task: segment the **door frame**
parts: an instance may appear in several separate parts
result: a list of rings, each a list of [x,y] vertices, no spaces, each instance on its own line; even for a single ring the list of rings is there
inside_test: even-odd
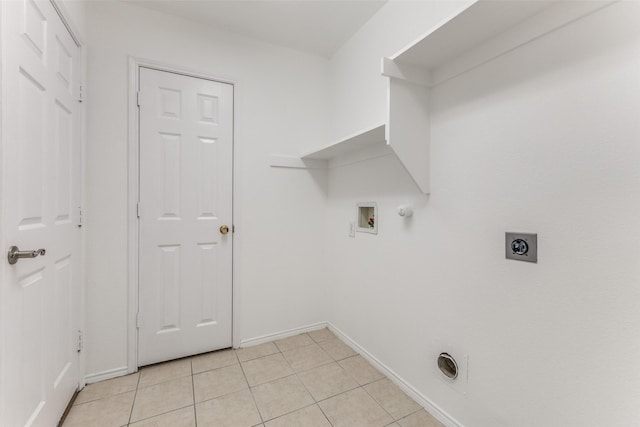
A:
[[[85,304],[86,294],[86,278],[87,274],[86,267],[86,234],[84,226],[84,211],[86,204],[86,152],[87,148],[86,97],[86,74],[87,70],[86,55],[86,49],[82,34],[72,18],[72,14],[68,11],[64,3],[58,0],[49,0],[53,6],[78,48],[78,53],[80,73],[78,80],[81,88],[80,93],[79,118],[80,122],[79,146],[80,152],[80,226],[80,246],[79,250],[80,270],[79,299],[76,313],[79,339],[83,340],[79,344],[79,390],[86,386],[86,349],[84,345],[86,341],[86,308]]]
[[[128,238],[127,270],[128,274],[127,368],[129,373],[138,372],[138,329],[137,325],[139,281],[139,219],[137,215],[137,208],[140,194],[139,187],[140,180],[139,131],[140,127],[137,100],[137,95],[139,88],[139,74],[140,68],[146,68],[233,85],[232,164],[232,224],[235,224],[236,212],[236,173],[235,150],[238,103],[238,84],[235,79],[203,73],[182,67],[142,58],[129,56],[128,124],[128,204],[127,208]],[[239,324],[239,290],[236,282],[237,250],[237,241],[232,233],[233,244],[232,253],[232,348],[236,348],[240,345]]]

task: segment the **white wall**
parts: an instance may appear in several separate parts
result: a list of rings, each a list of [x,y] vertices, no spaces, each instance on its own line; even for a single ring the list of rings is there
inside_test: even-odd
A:
[[[126,365],[126,260],[127,54],[233,77],[240,82],[237,144],[238,272],[236,283],[242,291],[241,338],[249,338],[323,320],[332,322],[464,426],[640,426],[637,404],[640,389],[639,286],[640,199],[639,192],[640,35],[636,27],[638,13],[629,2],[585,19],[435,89],[433,107],[432,196],[422,196],[393,155],[329,171],[328,192],[323,172],[268,168],[269,154],[295,154],[386,120],[386,82],[379,74],[381,56],[390,56],[464,3],[452,2],[390,2],[343,47],[330,62],[220,32],[126,4],[93,2],[88,5],[88,182],[87,343],[89,375]],[[443,347],[469,354],[469,382],[465,396],[439,380],[432,374],[434,357]],[[539,233],[539,264],[504,261],[504,231],[529,231]],[[379,235],[346,236],[358,201],[379,202]],[[413,201],[417,213],[408,221],[394,214],[396,205]],[[328,86],[333,89],[333,100],[327,99]],[[525,169],[514,179],[516,165]]]
[[[640,426],[640,335],[640,262],[640,50],[639,3],[625,2],[588,17],[436,88],[433,93],[431,196],[421,195],[394,155],[330,171],[328,210],[329,320],[452,417],[464,426]],[[332,62],[335,94],[334,134],[342,136],[383,120],[386,97],[383,78],[373,76],[380,57],[392,54],[412,40],[416,22],[424,19],[425,27],[439,19],[426,13],[443,5],[391,3],[384,7],[336,56]],[[434,357],[443,349],[469,355],[469,376],[466,396],[433,375]],[[538,232],[540,262],[533,264],[504,260],[505,231]],[[356,202],[375,201],[379,207],[379,234],[348,238],[348,222],[354,219]],[[396,205],[413,201],[417,213],[408,221],[395,214]]]
[[[88,74],[87,107],[88,120],[86,233],[87,237],[87,374],[91,375],[126,366],[127,316],[127,125],[128,54],[215,75],[233,78],[238,82],[236,97],[238,107],[235,147],[236,188],[235,199],[236,249],[234,285],[240,288],[240,339],[247,339],[325,320],[324,276],[323,247],[317,244],[325,230],[326,178],[325,172],[308,173],[302,170],[271,169],[268,157],[274,153],[295,155],[327,141],[328,96],[326,92],[329,65],[326,60],[203,27],[197,24],[119,2],[88,2],[87,7]]]
[[[471,1],[398,1],[394,0],[389,2],[360,29],[331,59],[331,88],[334,94],[332,98],[332,116],[331,127],[333,140],[339,140],[356,132],[385,123],[387,118],[387,82],[381,75],[381,58],[391,56],[411,42],[421,37],[431,28],[447,17],[464,8]]]

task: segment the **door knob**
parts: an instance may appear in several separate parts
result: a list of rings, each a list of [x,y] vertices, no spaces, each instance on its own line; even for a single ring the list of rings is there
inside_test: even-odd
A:
[[[33,250],[27,251],[20,251],[18,247],[14,246],[11,246],[8,253],[8,261],[10,265],[16,264],[19,259],[24,258],[34,258],[40,255],[44,256],[46,254],[46,250],[42,248],[42,249]]]
[[[222,225],[219,229],[221,234],[225,235],[228,234],[229,230],[229,227],[226,225]]]

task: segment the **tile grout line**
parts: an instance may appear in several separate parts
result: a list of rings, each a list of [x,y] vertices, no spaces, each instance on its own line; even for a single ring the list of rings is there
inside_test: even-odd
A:
[[[83,402],[72,405],[72,407],[77,407],[85,405],[85,404],[97,402],[97,401],[113,397],[136,391],[136,389],[130,389],[132,390],[127,390],[122,392],[106,395],[105,396],[93,399]]]
[[[313,402],[312,404],[301,407],[289,412],[280,415],[276,417],[263,422],[263,423],[270,422],[303,409],[307,408],[311,406],[316,406],[317,402],[304,383],[298,376],[298,374],[280,349],[274,341],[274,344],[279,351],[283,358],[285,362],[293,372],[293,374],[260,384],[257,384],[255,387],[274,381],[277,381],[295,376],[296,378],[302,385],[308,394],[311,398]],[[285,351],[289,351],[310,346],[318,343],[309,336],[309,337],[314,343],[303,346],[297,347]],[[250,387],[251,394],[253,395],[252,387]],[[261,418],[262,420],[262,416],[260,413]]]
[[[420,409],[417,410],[410,413],[405,416],[402,417],[395,421],[399,424],[400,424],[400,421],[405,419],[415,414],[424,410],[426,412],[430,415],[431,415],[425,408],[421,406]]]
[[[369,393],[365,387],[366,386],[362,386],[363,391],[386,413],[390,416],[389,417],[394,421],[388,425],[392,425],[395,421],[396,423],[397,421],[393,415],[383,406],[381,402],[380,402],[373,396]],[[388,378],[385,376],[384,378],[373,381],[367,384],[368,385],[373,384],[379,381],[383,381]]]
[[[140,390],[144,390],[161,384],[186,378],[191,375],[184,375],[164,381],[156,383],[140,388],[140,384],[142,375],[142,371],[145,369],[140,369],[139,374],[137,386],[135,391],[134,402],[130,415],[128,426],[132,425],[131,416],[132,418],[133,407],[135,404],[135,400],[137,397],[137,392]],[[137,420],[133,423],[135,423],[161,416],[186,408],[192,405],[186,405],[184,406],[156,414]],[[160,365],[163,363],[170,363],[174,361],[169,361],[167,362],[161,362],[157,364],[151,365],[152,366]],[[190,357],[184,357],[186,358],[176,359],[179,360],[190,359]],[[192,388],[193,386],[193,377],[192,379]],[[195,395],[193,399],[195,401]],[[195,403],[193,405],[195,409]]]
[[[304,371],[298,372],[295,370],[289,361],[280,350],[281,355],[282,354],[285,361],[293,371],[295,373],[286,377],[280,379],[288,378],[292,376],[295,376],[305,389],[313,401],[314,403],[310,405],[304,406],[295,410],[281,415],[268,421],[271,421],[312,406],[317,406],[329,424],[333,427],[333,425],[325,413],[320,406],[319,403],[304,383],[300,377],[299,379],[299,374],[310,371],[314,369],[334,363],[339,365],[336,359],[325,351],[314,338],[307,334],[313,342],[313,344],[297,347],[286,351],[288,351],[308,347],[315,344],[333,360],[328,363],[317,366]],[[274,343],[278,349],[280,348]],[[335,396],[330,396],[328,399]]]
[[[289,412],[280,415],[274,418],[268,420],[265,422],[270,422],[286,416],[294,413],[301,410],[312,407],[313,406],[318,406],[322,413],[322,410],[315,401],[314,403],[304,406]],[[329,422],[332,426],[333,427],[333,425]],[[326,419],[326,414],[325,417]]]
[[[381,408],[387,412],[392,419],[396,422],[412,415],[425,409],[420,405],[408,396],[407,397],[417,404],[420,408],[396,419],[383,405],[383,404],[370,393],[368,391],[365,387],[366,386],[373,384],[377,382],[386,381],[384,380],[390,381],[390,378],[386,377],[371,382],[367,384],[362,386],[364,390]],[[400,391],[405,395],[407,394],[400,390]]]
[[[303,386],[319,409],[332,427],[333,425],[319,403],[323,402],[340,395],[362,388],[368,396],[369,395],[364,388],[364,386],[372,383],[381,379],[372,381],[366,384],[360,384],[345,368],[340,365],[339,361],[332,356],[321,347],[318,342],[314,340],[311,336],[309,336],[315,344],[331,358],[333,361],[298,373],[293,368],[290,363],[284,355],[282,351],[280,351],[285,361],[295,373],[293,374],[279,379],[288,378],[295,375],[297,379],[301,382]],[[331,364],[331,363],[335,363],[343,369],[348,376],[351,377],[358,386],[352,389],[341,392],[318,401],[315,398],[308,389],[304,383],[298,376],[301,373],[308,372],[314,369]],[[309,405],[287,413],[267,421],[271,421],[281,417],[313,405]],[[310,346],[314,344],[309,344],[309,345],[297,347],[286,351],[289,351]],[[352,357],[361,356],[357,353],[353,355],[339,360],[344,360]],[[373,397],[371,398],[387,413],[388,413]],[[274,341],[274,345],[280,350],[280,349]],[[395,419],[389,414],[390,418],[395,421]]]
[[[193,369],[193,358],[190,358],[191,375],[192,391],[193,407],[194,419],[194,423],[195,427],[197,427],[197,415],[195,397],[195,385]]]
[[[194,405],[186,405],[181,407],[170,410],[142,418],[130,424],[130,425],[133,424],[148,420],[175,412],[182,410],[189,407]]]
[[[320,344],[320,342],[324,342],[329,340],[320,341],[316,341],[313,337],[311,337],[322,350],[330,356],[333,361],[332,363],[336,363],[336,365],[340,367],[347,375],[349,375],[344,369],[338,362],[338,360],[326,351]],[[307,390],[314,400],[315,404],[319,409],[329,424],[333,427],[333,423],[332,423],[327,415],[319,404],[319,403],[311,393],[307,388]],[[302,380],[301,381],[305,387],[306,389],[306,386]],[[328,364],[324,365],[322,365],[319,367],[328,365]],[[330,396],[333,397],[335,396]]]
[[[133,400],[127,424],[127,426],[131,424],[131,421],[133,410],[135,406],[138,390],[140,383],[140,382],[142,375],[142,371],[143,370],[139,369],[137,382]]]
[[[254,395],[251,389],[251,387],[249,383],[243,366],[241,362],[239,362],[240,367],[242,371],[246,384],[247,382],[248,389],[255,407],[256,411],[257,412],[262,424],[264,424],[264,420],[261,413]]]

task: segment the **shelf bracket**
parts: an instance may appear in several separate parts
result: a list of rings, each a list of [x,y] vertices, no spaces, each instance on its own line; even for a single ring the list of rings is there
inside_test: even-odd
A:
[[[381,72],[383,76],[404,80],[421,86],[430,87],[432,86],[431,76],[429,71],[422,67],[406,64],[398,63],[392,59],[384,57],[382,60],[382,70]]]

